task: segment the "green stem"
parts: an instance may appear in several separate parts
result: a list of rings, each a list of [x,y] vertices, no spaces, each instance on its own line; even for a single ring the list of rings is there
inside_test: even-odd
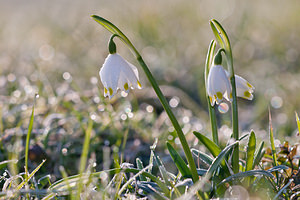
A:
[[[207,97],[209,112],[210,119],[212,132],[213,142],[218,145],[219,145],[218,135],[218,131],[217,124],[216,115],[214,106],[211,106],[209,96],[207,96]]]
[[[234,76],[229,80],[231,81],[232,89],[232,99],[233,97],[232,106],[232,121],[233,133],[233,137],[237,142],[239,138],[238,121],[238,108],[237,104],[236,87],[235,80]],[[238,173],[239,171],[239,143],[237,143],[234,148],[233,153],[233,162],[232,164],[234,173]]]
[[[214,143],[218,145],[219,141],[218,140],[218,131],[216,118],[215,107],[213,106],[211,106],[210,99],[208,95],[207,90],[206,92],[207,100],[208,104],[210,120],[211,123],[212,135]],[[209,46],[206,59],[205,66],[204,79],[205,77],[205,88],[207,88],[207,80],[209,72],[210,67],[213,62],[213,56],[216,45],[216,41],[212,40]]]
[[[143,69],[147,77],[158,97],[161,102],[173,125],[176,131],[182,145],[185,155],[192,173],[192,178],[194,183],[195,182],[199,180],[198,174],[196,168],[196,166],[187,142],[186,139],[178,122],[170,108],[167,101],[161,91],[155,80],[144,61],[139,53],[130,41],[122,31],[117,27],[113,24],[107,20],[101,17],[94,15],[90,16],[97,22],[100,24],[111,33],[116,35],[127,45],[138,61]]]
[[[189,146],[182,130],[168,103],[165,97],[161,91],[152,74],[149,69],[140,55],[136,58],[143,69],[147,77],[158,97],[162,105],[169,117],[169,118],[173,125],[175,130],[176,130],[178,138],[179,138],[181,143],[188,162],[192,175],[193,182],[195,182],[199,180],[198,174],[197,172],[195,163],[190,150]]]
[[[232,53],[229,41],[229,39],[228,39],[229,47],[227,51],[225,49],[225,53],[228,65],[228,68],[230,76],[230,80],[232,88],[232,125],[233,133],[233,137],[237,142],[239,139],[239,135],[238,116],[237,95],[236,90],[235,76],[234,73],[233,62]],[[237,143],[234,148],[233,151],[232,164],[234,174],[239,172],[239,143]],[[226,35],[227,39],[229,37]]]

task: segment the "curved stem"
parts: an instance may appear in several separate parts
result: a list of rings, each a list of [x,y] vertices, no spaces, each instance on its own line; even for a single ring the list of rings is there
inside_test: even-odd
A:
[[[185,137],[180,126],[169,105],[166,99],[162,93],[152,74],[139,53],[130,41],[120,29],[113,24],[107,20],[101,17],[94,15],[90,16],[97,22],[100,24],[110,32],[119,36],[119,37],[127,46],[136,57],[136,58],[144,71],[147,77],[158,97],[170,119],[176,131],[181,143],[192,174],[193,183],[199,180],[198,174],[196,168],[196,166],[189,147]]]
[[[165,97],[161,91],[152,74],[145,63],[141,56],[140,55],[136,58],[143,69],[147,77],[158,97],[169,118],[173,125],[175,130],[176,130],[178,138],[179,138],[181,143],[187,160],[192,174],[193,183],[199,180],[198,174],[196,168],[196,166],[189,147],[187,141],[181,128],[168,103]]]

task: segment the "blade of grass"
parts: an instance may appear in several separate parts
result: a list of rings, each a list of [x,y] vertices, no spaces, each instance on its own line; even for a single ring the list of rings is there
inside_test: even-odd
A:
[[[128,185],[132,182],[140,175],[142,175],[143,172],[146,172],[149,167],[153,167],[150,165],[141,170],[132,177],[124,184],[120,190],[119,189],[118,195],[121,196],[121,195]]]
[[[256,150],[254,158],[253,167],[252,169],[254,169],[256,165],[258,165],[264,153],[263,150],[264,142],[263,140],[260,144],[259,148]]]
[[[88,126],[85,132],[85,138],[82,152],[80,162],[80,167],[79,171],[80,177],[78,185],[77,196],[79,200],[80,198],[80,194],[82,190],[83,186],[81,179],[81,177],[85,169],[87,161],[88,153],[89,151],[90,139],[93,126],[93,121],[90,119],[89,118]]]
[[[249,177],[253,176],[262,175],[272,178],[274,178],[274,176],[269,172],[265,170],[250,170],[248,171],[242,172],[235,174],[232,175],[228,177],[218,184],[220,185],[233,180],[235,179]]]
[[[255,134],[252,130],[251,132],[247,148],[246,161],[246,166],[245,171],[248,171],[253,169],[254,154],[256,146],[256,139]]]
[[[294,179],[292,178],[290,179],[289,180],[289,181],[285,186],[280,189],[280,190],[274,198],[274,200],[276,200],[281,194],[282,193],[286,190],[287,186],[288,187],[293,183]]]
[[[61,179],[52,184],[49,188],[49,190],[53,191],[55,193],[59,192],[63,192],[66,190],[68,190],[68,187],[66,181],[68,181],[69,186],[73,189],[77,188],[76,187],[76,183],[78,183],[80,176],[80,174],[76,175],[70,176],[66,179]],[[96,177],[98,177],[104,172],[108,174],[117,174],[122,172],[123,173],[132,173],[136,174],[140,172],[141,170],[133,168],[129,168],[123,169],[117,168],[119,169],[113,169],[101,171],[93,173],[91,173],[91,176]],[[166,184],[162,182],[159,178],[145,171],[141,173],[144,176],[149,178],[159,186],[165,194],[169,192],[169,190],[166,185]],[[90,175],[87,175],[83,174],[82,177],[82,179],[88,179]],[[150,166],[149,164],[148,167]]]
[[[29,181],[35,174],[42,166],[46,160],[43,160],[41,164],[33,170],[33,172],[29,174],[30,175],[26,178],[28,179],[26,179],[17,186],[17,190],[20,190],[23,186],[29,182]]]
[[[213,156],[216,157],[220,154],[221,150],[216,144],[205,136],[198,132],[194,131],[193,134],[198,138],[201,143],[203,143]]]
[[[167,143],[166,142],[167,146],[167,147],[170,154],[175,164],[180,172],[184,178],[191,178],[192,176],[190,169],[188,168],[186,163],[185,162],[181,157],[176,151],[173,147],[168,141]]]
[[[274,137],[272,124],[271,113],[269,108],[269,136],[271,145],[271,149],[273,158],[273,166],[277,166],[278,165],[277,161],[276,148],[275,150]]]
[[[198,138],[201,143],[203,143],[213,156],[216,157],[221,153],[221,149],[212,141],[200,133],[195,131],[192,133]],[[221,165],[223,169],[228,171],[226,164],[224,160],[222,160],[221,163]]]
[[[149,162],[149,166],[151,163],[152,167],[153,165],[154,151],[157,145],[158,141],[158,140],[156,137],[155,140],[152,146],[150,146],[151,153],[150,155]],[[152,168],[151,166],[148,170],[148,173],[151,173],[152,172]]]
[[[201,160],[208,165],[212,165],[211,164],[213,160],[213,158],[212,158],[208,155],[196,149],[191,149],[192,153],[199,159]]]
[[[138,169],[141,170],[144,168],[143,165],[142,161],[138,158],[136,158],[136,164]],[[140,180],[141,181],[147,181],[147,179],[142,175],[139,176]],[[151,168],[151,165],[149,165],[148,170],[150,166]]]
[[[207,175],[210,177],[212,176],[215,171],[224,160],[223,159],[228,151],[238,143],[238,141],[235,142],[225,147],[220,153],[214,160],[211,165],[207,171]]]
[[[30,138],[33,127],[34,117],[34,107],[33,105],[32,110],[30,120],[28,128],[28,130],[26,138],[25,155],[25,180],[28,179],[28,154],[29,152]]]

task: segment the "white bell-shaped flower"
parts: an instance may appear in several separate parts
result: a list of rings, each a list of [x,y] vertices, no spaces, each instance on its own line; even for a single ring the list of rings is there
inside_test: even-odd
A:
[[[251,93],[253,93],[255,88],[246,80],[240,76],[236,75],[235,76],[236,87],[237,97],[241,97],[246,99],[251,100],[253,99],[253,94]]]
[[[115,54],[109,54],[104,63],[99,73],[101,81],[104,86],[104,95],[105,97],[109,96],[110,99],[115,95],[118,89],[119,89],[128,93],[130,88],[133,89],[133,88],[137,88],[141,89],[142,87],[139,81],[138,71],[136,67],[127,61],[118,54],[114,53]]]
[[[215,103],[215,101],[218,105],[224,98],[229,101],[231,101],[232,100],[231,95],[231,86],[228,78],[225,71],[221,65],[213,65],[209,71],[209,72],[206,85],[207,87],[207,93],[209,97],[212,107]]]

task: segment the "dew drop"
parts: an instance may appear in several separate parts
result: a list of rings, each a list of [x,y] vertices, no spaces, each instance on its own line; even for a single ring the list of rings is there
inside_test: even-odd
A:
[[[122,114],[120,118],[123,120],[126,120],[127,119],[127,115],[126,114]]]
[[[218,110],[219,112],[224,114],[224,113],[228,112],[229,108],[228,104],[223,102],[224,103],[220,103],[218,107]]]
[[[283,101],[281,97],[277,96],[273,96],[271,100],[271,104],[273,108],[278,109],[282,107]]]
[[[149,105],[146,107],[146,111],[150,113],[152,113],[154,108],[152,107],[154,106]]]
[[[71,80],[71,78],[72,78],[70,73],[68,72],[64,72],[62,76],[63,76],[63,79],[69,81],[67,80]]]
[[[171,98],[170,102],[169,100],[169,105],[173,108],[177,107],[180,101],[180,99],[179,98],[175,96],[176,97]]]

